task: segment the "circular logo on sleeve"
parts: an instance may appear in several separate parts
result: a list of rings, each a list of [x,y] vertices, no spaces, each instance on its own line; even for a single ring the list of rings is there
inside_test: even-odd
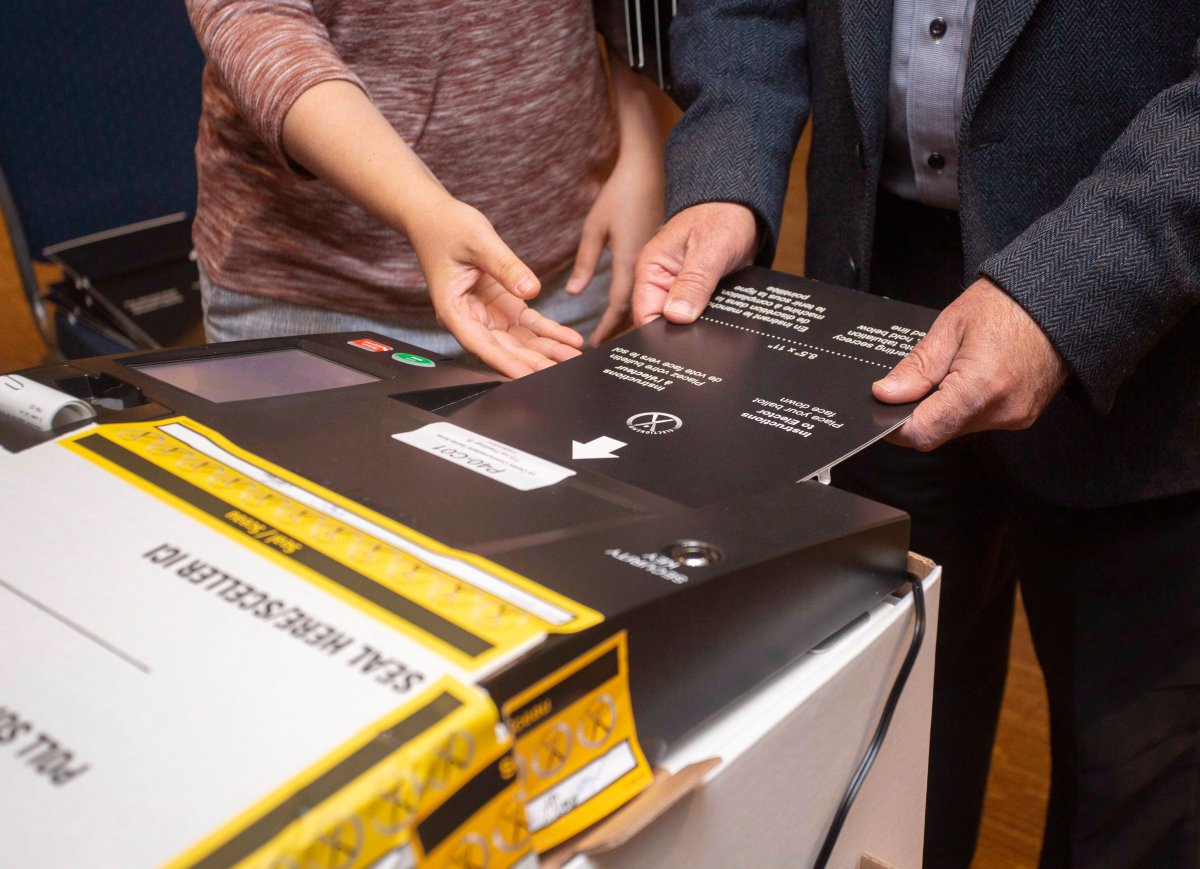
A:
[[[683,421],[677,416],[663,412],[644,412],[633,415],[625,421],[628,428],[638,433],[651,435],[668,434],[682,427]]]

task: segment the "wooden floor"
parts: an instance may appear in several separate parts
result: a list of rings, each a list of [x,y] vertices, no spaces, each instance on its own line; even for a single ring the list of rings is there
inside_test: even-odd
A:
[[[1013,635],[1009,674],[996,744],[992,756],[992,767],[982,827],[974,866],[983,869],[1036,866],[1048,793],[1050,762],[1048,742],[1048,714],[1042,674],[1035,658],[1023,607],[1019,607]]]
[[[0,215],[0,374],[36,364],[42,360],[46,353],[46,347],[35,326],[23,294],[6,227]],[[42,279],[47,279],[51,269],[40,270]]]
[[[1037,857],[1048,782],[1047,715],[1041,678],[1021,610],[1014,633],[1012,659],[983,824],[975,866],[979,869],[1003,869],[1035,866]],[[7,233],[0,223],[0,373],[40,363],[46,350],[29,316],[8,241]],[[804,201],[801,172],[798,168],[793,174],[776,267],[799,274],[803,269]]]

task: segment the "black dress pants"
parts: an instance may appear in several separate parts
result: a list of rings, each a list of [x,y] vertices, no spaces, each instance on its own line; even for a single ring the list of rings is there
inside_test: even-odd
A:
[[[1016,584],[1019,579],[1039,662],[1046,677],[1051,717],[1052,783],[1041,863],[1045,867],[1200,867],[1200,492],[1098,510],[1063,508],[1029,497],[993,456],[988,435],[972,435],[925,455],[882,442],[835,469],[833,484],[907,510],[913,518],[912,548],[944,566],[937,647],[927,806],[925,866],[938,869],[969,866],[973,854],[1005,678]],[[872,293],[943,308],[964,286],[957,216],[882,194],[872,264]]]

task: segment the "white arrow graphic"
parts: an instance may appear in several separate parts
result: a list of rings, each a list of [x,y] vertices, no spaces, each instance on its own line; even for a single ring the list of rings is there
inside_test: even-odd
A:
[[[627,445],[626,443],[607,436],[600,436],[585,444],[578,441],[572,441],[572,459],[616,458],[613,451]]]

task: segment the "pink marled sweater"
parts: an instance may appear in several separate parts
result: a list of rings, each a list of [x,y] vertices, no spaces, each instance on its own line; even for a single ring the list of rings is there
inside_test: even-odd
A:
[[[416,258],[406,240],[288,161],[281,148],[282,121],[298,95],[319,82],[338,78],[358,83],[453,195],[481,210],[516,253],[545,280],[571,264],[583,220],[615,155],[616,135],[589,0],[187,0],[193,24],[209,61],[204,75],[202,120],[196,151],[200,187],[194,234],[200,262],[216,284],[244,292],[375,317],[432,310]]]

